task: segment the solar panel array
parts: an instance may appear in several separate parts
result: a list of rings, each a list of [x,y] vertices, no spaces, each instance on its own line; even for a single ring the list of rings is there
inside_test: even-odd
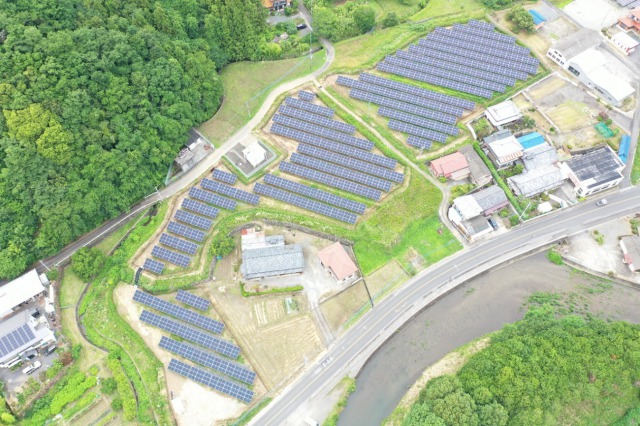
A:
[[[192,255],[196,253],[198,246],[197,244],[187,241],[181,239],[171,235],[163,233],[160,238],[159,242],[164,245]]]
[[[264,182],[272,186],[278,187],[287,191],[298,194],[338,207],[360,214],[364,213],[366,208],[365,204],[358,202],[318,189],[273,175],[267,174],[264,178]]]
[[[374,145],[372,142],[339,132],[335,131],[297,119],[282,115],[276,114],[273,118],[273,122],[284,125],[288,127],[309,133],[329,139],[361,149],[368,151],[372,149]]]
[[[168,232],[176,234],[195,241],[201,242],[205,239],[205,234],[204,232],[187,226],[176,222],[170,221],[167,228]]]
[[[284,172],[296,175],[313,181],[344,190],[348,192],[378,201],[382,195],[381,191],[353,182],[299,165],[285,162],[280,162],[280,170]]]
[[[208,386],[220,392],[231,396],[248,404],[253,400],[254,392],[244,387],[226,380],[213,374],[179,361],[175,359],[171,359],[168,369],[182,376],[197,382]]]
[[[3,357],[20,348],[35,339],[35,336],[33,332],[27,324],[24,324],[0,337],[0,356]]]
[[[308,155],[337,164],[356,170],[358,170],[380,178],[389,180],[393,182],[400,183],[404,180],[404,174],[379,166],[344,155],[310,145],[302,143],[298,145],[297,152]]]
[[[298,92],[298,96],[301,100],[308,101],[312,101],[314,100],[316,96],[314,93],[306,91],[300,91]]]
[[[219,334],[224,330],[224,324],[220,322],[167,301],[139,290],[137,290],[134,294],[133,300],[140,303],[181,320],[197,326],[203,329]]]
[[[468,25],[474,27],[483,29],[486,31],[490,32],[494,32],[495,28],[493,25],[483,21],[473,20],[475,19],[471,19],[468,21]]]
[[[423,139],[412,135],[407,138],[407,143],[411,146],[422,149],[429,149],[432,145],[433,142],[429,140]]]
[[[152,256],[156,257],[163,260],[167,261],[181,267],[188,267],[190,263],[191,259],[187,256],[177,253],[159,246],[154,246],[152,250]]]
[[[433,33],[436,34],[467,42],[472,42],[479,47],[484,46],[491,49],[499,45],[504,52],[515,53],[515,54],[528,56],[530,52],[527,48],[517,45],[514,39],[502,41],[499,41],[485,36],[492,33],[479,29],[475,29],[472,27],[466,27],[462,25],[457,25],[451,30],[441,27],[436,27]],[[470,32],[467,28],[471,28]]]
[[[235,210],[236,206],[236,201],[228,199],[196,187],[192,187],[189,192],[189,196],[205,202],[211,204],[230,210]]]
[[[433,130],[443,135],[446,141],[446,135],[457,135],[460,130],[456,127],[435,121],[429,120],[382,106],[379,108],[378,113],[383,116],[386,117],[399,120]]]
[[[213,350],[232,359],[236,359],[240,352],[240,348],[224,340],[205,332],[202,332],[191,327],[186,326],[178,322],[161,315],[158,315],[146,310],[143,310],[139,319],[146,323],[206,348]]]
[[[210,304],[209,300],[199,297],[183,290],[179,289],[176,296],[176,300],[201,310],[206,311]]]
[[[219,169],[214,169],[213,173],[212,175],[213,179],[232,185],[235,184],[236,180],[237,180],[237,176],[234,174],[223,171]]]
[[[355,214],[321,203],[317,201],[284,191],[280,189],[260,183],[256,183],[254,187],[255,192],[265,196],[273,198],[296,206],[305,209],[354,225],[358,217]],[[283,162],[281,165],[288,164]]]
[[[161,274],[165,266],[163,263],[150,258],[147,258],[144,263],[143,268],[144,269],[156,274]]]
[[[336,176],[343,178],[384,191],[389,191],[391,188],[391,182],[358,172],[327,162],[311,157],[297,153],[293,153],[290,160],[292,163],[302,165],[308,167]]]
[[[259,203],[259,197],[254,194],[217,182],[204,178],[201,182],[201,186],[206,189],[210,191],[216,192],[223,195],[240,200],[249,204],[256,205]]]
[[[176,341],[165,336],[162,336],[159,345],[160,348],[167,350],[199,364],[225,374],[250,385],[255,382],[256,373],[236,363],[230,362],[187,344]]]
[[[283,105],[277,110],[282,114],[302,120],[344,133],[351,134],[355,133],[355,127],[351,125],[321,116],[289,106]]]
[[[176,220],[192,225],[205,230],[209,230],[212,225],[212,221],[210,220],[184,210],[177,210],[175,216],[174,216]]]
[[[205,216],[215,219],[220,211],[215,208],[191,199],[185,198],[182,204],[182,208],[186,209]]]
[[[305,110],[316,114],[328,117],[334,117],[334,112],[332,109],[322,106],[317,105],[297,99],[291,97],[287,97],[285,101],[287,105],[293,106],[293,107]]]
[[[431,140],[442,143],[446,142],[446,136],[421,127],[412,125],[402,121],[391,119],[388,124],[389,128],[393,130],[399,131],[413,135]],[[444,138],[441,136],[445,136]]]
[[[620,6],[625,7],[636,1],[637,0],[617,0],[617,2]]]

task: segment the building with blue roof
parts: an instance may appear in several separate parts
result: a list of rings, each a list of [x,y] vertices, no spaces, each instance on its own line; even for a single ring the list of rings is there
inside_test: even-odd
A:
[[[537,11],[532,9],[533,10],[528,10],[529,14],[532,16],[534,24],[536,30],[542,27],[546,21],[546,18],[538,12]]]
[[[520,143],[524,150],[532,148],[541,144],[545,143],[544,137],[538,132],[532,132],[517,138],[518,142]]]

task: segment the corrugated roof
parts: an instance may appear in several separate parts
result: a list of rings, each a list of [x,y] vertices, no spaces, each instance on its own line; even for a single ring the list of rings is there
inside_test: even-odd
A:
[[[472,145],[466,145],[459,150],[465,157],[469,166],[470,172],[472,177],[477,181],[482,181],[488,179],[490,180],[491,178],[490,170],[474,149]]]
[[[337,280],[342,280],[352,275],[359,270],[340,242],[335,242],[335,243],[318,252],[318,256],[324,266],[330,268]]]
[[[562,174],[559,168],[554,165],[546,165],[524,173],[507,178],[509,184],[517,195],[522,195],[526,197],[532,196],[559,187],[564,181]]]
[[[0,287],[0,315],[5,315],[18,305],[43,292],[45,289],[41,282],[37,271],[34,269]]]
[[[301,245],[295,244],[293,245],[288,245],[246,250],[242,254],[242,260],[241,271],[245,279],[252,279],[298,273],[303,272],[305,264]]]
[[[544,144],[538,145],[524,151],[522,158],[526,169],[530,171],[537,168],[553,164],[558,161],[557,154],[555,148],[545,143]]]
[[[546,18],[540,14],[540,13],[533,9],[528,11],[532,16],[533,18],[534,25],[538,25],[541,23],[546,21]]]
[[[481,190],[471,195],[482,209],[484,211],[490,210],[494,207],[507,201],[507,198],[505,193],[499,186],[495,185]]]
[[[459,152],[455,152],[455,153],[442,157],[432,161],[431,165],[439,176],[444,175],[448,175],[457,171],[462,170],[469,167],[466,159],[464,155]]]
[[[602,41],[597,31],[586,28],[584,28],[564,38],[560,41],[552,46],[552,48],[560,52],[566,59],[570,59],[582,52],[595,46],[599,45]]]

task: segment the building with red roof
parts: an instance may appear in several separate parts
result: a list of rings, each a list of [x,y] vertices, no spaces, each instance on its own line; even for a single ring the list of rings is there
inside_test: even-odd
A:
[[[338,282],[346,282],[355,277],[358,271],[358,268],[353,261],[340,242],[336,242],[317,253],[322,265],[331,273]]]
[[[435,177],[443,177],[454,180],[460,180],[469,177],[470,173],[469,165],[465,156],[460,151],[434,160],[430,163],[430,168]]]

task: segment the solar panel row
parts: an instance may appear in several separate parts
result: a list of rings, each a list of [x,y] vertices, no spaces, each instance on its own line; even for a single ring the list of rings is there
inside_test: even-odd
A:
[[[362,173],[347,169],[343,167],[308,156],[297,153],[293,153],[290,160],[292,163],[297,164],[311,168],[336,176],[374,188],[384,191],[390,191],[391,187],[391,183],[389,181],[381,179]]]
[[[167,301],[139,290],[136,290],[134,294],[133,300],[140,303],[181,320],[197,326],[203,329],[219,334],[224,330],[224,324],[220,322]]]
[[[215,168],[212,175],[213,179],[232,185],[236,183],[237,177],[235,174],[229,173],[222,170]]]
[[[185,198],[182,204],[182,208],[186,209],[205,216],[212,218],[216,218],[219,212],[219,210],[215,208],[191,199]]]
[[[468,110],[472,110],[475,109],[475,103],[458,97],[443,94],[411,85],[412,84],[403,83],[366,73],[360,73],[359,80],[405,92],[414,95],[434,100]]]
[[[143,268],[144,269],[156,274],[161,274],[165,266],[162,262],[157,261],[150,258],[147,258],[144,263]]]
[[[168,225],[167,230],[172,233],[198,242],[202,242],[205,238],[205,234],[204,232],[187,226],[176,222],[170,221]]]
[[[210,304],[209,300],[199,297],[183,290],[179,289],[176,296],[176,300],[201,310],[206,311]]]
[[[418,148],[428,150],[432,145],[432,141],[431,141],[424,139],[412,135],[408,137],[407,142],[409,145]]]
[[[313,101],[315,98],[316,97],[314,93],[306,91],[300,91],[298,92],[298,96],[301,100],[308,101]]]
[[[296,164],[281,162],[279,167],[283,172],[293,174],[307,179],[343,190],[358,195],[378,201],[382,195],[381,191],[367,187],[363,185],[340,178]]]
[[[494,32],[495,30],[495,26],[489,23],[483,21],[479,21],[474,19],[471,19],[468,21],[468,25],[474,27],[482,29],[488,32]]]
[[[394,169],[397,163],[395,159],[390,158],[374,154],[342,144],[314,135],[306,133],[277,124],[273,124],[270,131],[276,134],[281,135],[299,141],[340,153],[356,158],[386,167],[390,169]]]
[[[403,132],[412,135],[442,143],[446,142],[446,139],[443,141],[432,137],[434,132],[417,126],[393,119],[391,119],[388,125],[390,129]]]
[[[188,267],[191,261],[190,257],[177,253],[159,246],[154,246],[152,250],[152,256],[156,257],[163,260],[167,261],[181,267]]]
[[[297,152],[308,155],[337,164],[356,170],[358,170],[380,178],[389,180],[393,182],[399,183],[404,180],[404,175],[400,173],[372,164],[343,155],[319,148],[314,146],[300,143]]]
[[[493,31],[487,31],[470,25],[454,24],[453,29],[457,32],[463,32],[469,34],[475,34],[478,38],[482,38],[484,40],[491,40],[497,43],[499,43],[505,46],[512,46],[516,45],[516,38],[508,35]]]
[[[259,197],[254,194],[244,191],[206,178],[202,178],[201,185],[204,189],[224,195],[245,202],[249,204],[256,205],[259,203]]]
[[[305,121],[348,134],[353,134],[356,130],[354,126],[318,115],[292,107],[283,105],[277,110],[282,114]]]
[[[24,324],[0,337],[0,356],[5,356],[28,344],[35,339],[35,336],[28,324]]]
[[[163,233],[160,238],[159,242],[164,245],[173,248],[191,255],[194,255],[197,251],[198,245],[194,243],[187,241],[181,239],[171,235]]]
[[[186,326],[165,316],[159,315],[143,309],[140,320],[146,323],[206,348],[213,350],[221,354],[236,360],[240,352],[239,348],[231,343],[205,332],[200,331],[192,327]]]
[[[225,394],[231,395],[235,398],[248,404],[253,400],[254,392],[250,390],[200,369],[179,361],[175,359],[171,359],[167,369],[189,379],[205,385]]]
[[[321,115],[328,117],[334,117],[334,112],[332,109],[322,106],[317,105],[304,101],[290,97],[287,97],[285,101],[287,105],[293,106],[293,107],[305,110],[316,114]]]
[[[357,217],[355,214],[321,203],[317,201],[284,191],[283,190],[259,183],[256,183],[254,187],[254,191],[262,195],[276,199],[296,206],[308,210],[336,219],[346,223],[353,224],[357,221]]]
[[[372,149],[374,145],[372,142],[339,132],[335,131],[300,120],[282,115],[276,114],[273,118],[273,122],[284,125],[288,127],[336,141],[345,144],[364,150],[368,151]]]
[[[230,210],[235,210],[236,206],[236,201],[228,199],[196,187],[192,187],[189,191],[189,196],[205,202],[211,204]]]
[[[446,141],[447,135],[457,135],[459,131],[458,127],[447,125],[442,123],[424,119],[424,118],[409,114],[386,107],[379,107],[378,113],[382,116],[402,121],[422,127],[433,130],[441,133],[435,133],[441,136],[441,142]],[[433,140],[438,140],[434,136]]]
[[[175,215],[175,219],[182,222],[192,225],[205,230],[209,230],[212,225],[212,221],[210,220],[189,212],[185,210],[177,210]]]
[[[247,369],[236,363],[230,362],[187,344],[173,340],[163,335],[158,346],[161,348],[167,350],[199,364],[225,374],[250,385],[254,383],[256,375],[253,371]]]
[[[421,112],[418,115],[451,124],[456,122],[457,116],[461,116],[464,112],[462,108],[423,98],[390,88],[374,84],[350,79],[342,76],[338,76],[337,83],[351,88],[370,93],[375,96],[385,100],[389,107],[405,110],[408,108]]]
[[[366,208],[365,204],[315,188],[296,182],[291,181],[271,174],[266,174],[264,178],[264,182],[272,186],[280,188],[290,192],[305,196],[328,204],[360,214],[364,213]]]
[[[491,33],[472,27],[457,25],[459,26],[451,30],[441,27],[437,27],[434,31],[434,33],[442,35],[466,42],[470,42],[491,49],[498,47],[504,51],[518,55],[528,56],[530,52],[527,48],[517,45],[513,39],[506,43],[488,37]]]

